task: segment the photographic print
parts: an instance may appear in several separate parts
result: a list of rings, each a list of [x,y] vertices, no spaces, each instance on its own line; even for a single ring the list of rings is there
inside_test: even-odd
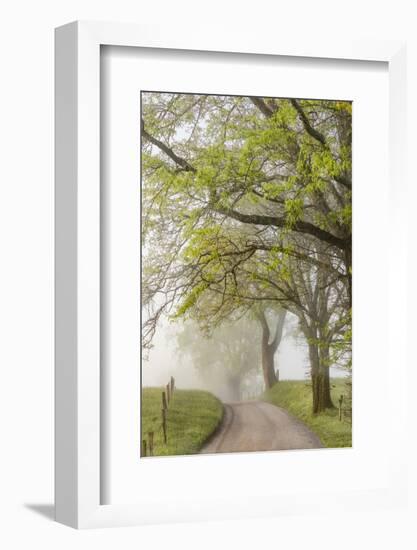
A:
[[[142,90],[140,131],[141,149],[141,457],[352,447],[352,102],[338,100],[196,94]]]

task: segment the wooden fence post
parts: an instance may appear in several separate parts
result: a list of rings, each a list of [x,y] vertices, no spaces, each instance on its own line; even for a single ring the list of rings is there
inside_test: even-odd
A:
[[[170,391],[170,386],[169,382],[166,386],[166,390],[167,402],[169,404],[171,398]]]
[[[341,408],[343,399],[342,395],[340,395],[338,402],[339,421],[341,421],[342,414],[341,412]]]
[[[165,392],[162,392],[162,407],[163,409],[167,409],[167,403],[166,396]]]
[[[154,432],[148,432],[149,455],[152,456],[153,456],[154,446]]]
[[[167,444],[167,431],[166,418],[166,414],[167,410],[163,408],[162,409],[162,427],[163,431],[164,443]]]
[[[173,394],[175,386],[175,382],[174,377],[171,376],[170,381],[170,383],[171,397]]]
[[[142,442],[142,456],[147,456],[147,446],[146,439],[143,439]]]

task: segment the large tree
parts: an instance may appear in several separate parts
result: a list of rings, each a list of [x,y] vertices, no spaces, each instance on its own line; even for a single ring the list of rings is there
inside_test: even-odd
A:
[[[273,230],[278,238],[281,233],[300,233],[309,235],[331,246],[342,259],[350,297],[351,291],[351,103],[328,101],[303,101],[278,99],[143,93],[142,143],[142,168],[144,184],[143,200],[144,214],[143,222],[144,236],[150,247],[161,245],[161,238],[170,240],[169,245],[176,255],[198,231],[203,236],[225,224],[231,227],[249,225],[258,228],[259,232]]]
[[[241,399],[245,383],[259,372],[261,357],[261,350],[259,346],[260,332],[257,322],[248,315],[236,321],[223,323],[221,327],[214,328],[210,331],[202,330],[199,324],[193,320],[183,324],[176,336],[178,352],[182,358],[187,357],[191,359],[193,366],[205,384],[228,400],[237,401]]]
[[[308,346],[310,359],[310,370],[313,392],[313,412],[319,412],[331,406],[329,367],[334,360],[331,354],[332,348],[337,348],[338,356],[346,360],[349,354],[349,346],[343,344],[350,331],[350,318],[348,306],[348,294],[344,278],[338,267],[338,260],[318,242],[306,243],[306,237],[297,238],[297,251],[288,245],[272,246],[264,236],[263,246],[247,254],[247,240],[242,249],[240,241],[222,239],[222,243],[207,241],[204,248],[211,258],[210,262],[203,261],[194,263],[194,274],[196,285],[201,284],[206,290],[190,303],[184,303],[185,313],[205,324],[217,325],[230,318],[236,318],[249,312],[258,319],[262,328],[262,363],[265,386],[269,389],[276,381],[274,355],[281,338],[286,309],[297,316]],[[308,255],[301,253],[302,248],[310,250]],[[269,321],[264,313],[269,310]]]
[[[148,310],[143,332],[145,346],[150,345],[160,315],[181,317],[200,314],[208,322],[214,323],[226,318],[233,318],[254,306],[254,302],[295,310],[294,293],[287,288],[293,264],[314,266],[317,273],[328,274],[346,289],[345,313],[350,310],[351,296],[351,105],[346,102],[171,94],[143,94],[142,145],[143,203],[143,234],[146,254],[143,272],[143,301]],[[325,253],[317,254],[317,246],[325,247]],[[256,264],[262,259],[262,271]]]

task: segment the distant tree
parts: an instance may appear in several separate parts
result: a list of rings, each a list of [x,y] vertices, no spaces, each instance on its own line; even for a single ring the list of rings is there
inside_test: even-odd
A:
[[[219,391],[230,400],[237,401],[242,398],[242,388],[249,378],[260,370],[261,351],[259,346],[260,336],[260,330],[258,324],[252,319],[244,318],[233,322],[225,323],[209,333],[203,331],[196,322],[190,321],[182,325],[181,329],[176,333],[178,354],[182,357],[188,357],[201,378]]]

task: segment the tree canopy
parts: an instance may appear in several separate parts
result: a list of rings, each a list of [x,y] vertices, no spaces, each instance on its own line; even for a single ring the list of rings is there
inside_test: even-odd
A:
[[[321,333],[343,342],[349,328],[352,295],[351,272],[352,165],[351,160],[351,102],[341,101],[143,92],[141,129],[142,143],[142,229],[144,252],[142,302],[147,312],[142,333],[144,347],[150,346],[160,316],[196,319],[209,330],[230,319],[238,319],[249,311],[284,308],[307,320],[321,326]]]

